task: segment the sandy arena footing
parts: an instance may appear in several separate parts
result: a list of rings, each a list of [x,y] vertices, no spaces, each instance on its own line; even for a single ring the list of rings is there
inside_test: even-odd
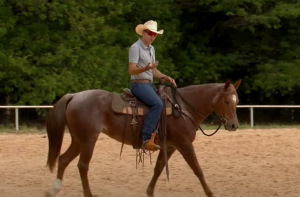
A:
[[[249,129],[232,132],[221,130],[215,135],[209,138],[198,132],[194,144],[197,156],[209,186],[217,197],[300,197],[300,129],[262,129],[253,130]],[[44,197],[44,192],[51,188],[56,177],[56,172],[51,174],[45,166],[47,157],[48,145],[46,134],[0,134],[0,173],[1,177],[0,192],[0,197]],[[100,197],[137,197],[146,196],[146,190],[152,175],[158,153],[152,154],[152,166],[148,157],[145,157],[145,167],[139,164],[137,170],[135,164],[135,150],[130,146],[124,146],[121,161],[119,157],[121,144],[101,133],[92,158],[89,172],[90,184],[92,192]],[[157,182],[155,197],[205,197],[204,192],[197,178],[179,153],[175,152],[169,162],[170,182],[166,181],[165,169]],[[56,197],[83,197],[81,182],[77,166],[78,156],[66,170],[61,190]],[[70,136],[66,132],[63,144],[62,151],[66,150],[70,143]]]

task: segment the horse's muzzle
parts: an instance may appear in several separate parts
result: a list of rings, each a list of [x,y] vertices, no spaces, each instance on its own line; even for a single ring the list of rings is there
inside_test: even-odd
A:
[[[238,129],[239,125],[239,124],[237,121],[235,124],[235,121],[228,121],[227,119],[223,118],[221,119],[224,126],[226,130],[231,131],[236,131]]]

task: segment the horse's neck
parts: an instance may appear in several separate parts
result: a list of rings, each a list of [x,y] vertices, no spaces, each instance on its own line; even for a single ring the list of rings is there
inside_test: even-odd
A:
[[[189,106],[186,106],[186,110],[193,114],[195,120],[199,123],[201,123],[205,118],[211,114],[213,109],[212,105],[212,101],[215,96],[221,91],[223,86],[220,84],[206,84],[202,85],[195,85],[182,88],[178,90],[180,93],[189,104]],[[201,115],[201,116],[195,113],[193,109],[190,108],[191,105],[194,109],[198,111]]]

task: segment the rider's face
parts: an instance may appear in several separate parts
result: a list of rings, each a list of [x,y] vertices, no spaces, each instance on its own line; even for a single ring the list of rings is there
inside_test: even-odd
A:
[[[149,30],[144,30],[143,33],[143,37],[146,42],[150,44],[154,41],[157,35],[157,33],[152,32]]]

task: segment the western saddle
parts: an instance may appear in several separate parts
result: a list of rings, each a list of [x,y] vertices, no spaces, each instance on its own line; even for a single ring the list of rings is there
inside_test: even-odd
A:
[[[133,95],[129,88],[124,88],[122,94],[113,93],[112,109],[117,113],[126,114],[126,115],[131,114],[132,118],[130,122],[132,129],[133,135],[133,149],[141,149],[142,143],[141,135],[142,133],[142,124],[139,124],[139,122],[143,122],[144,117],[149,109],[149,107]],[[164,107],[161,113],[160,120],[157,125],[155,130],[152,134],[147,147],[149,150],[156,151],[153,147],[153,142],[161,145],[163,138],[166,133],[166,123],[167,115],[171,114],[172,107],[170,102],[167,103],[166,100],[170,98],[168,94],[165,91],[164,78],[161,78],[156,92],[159,97],[163,100]]]

